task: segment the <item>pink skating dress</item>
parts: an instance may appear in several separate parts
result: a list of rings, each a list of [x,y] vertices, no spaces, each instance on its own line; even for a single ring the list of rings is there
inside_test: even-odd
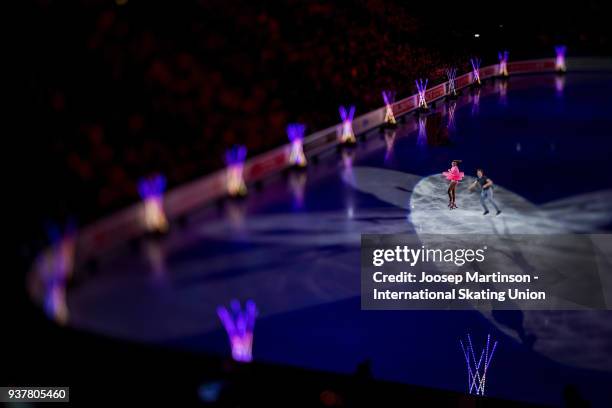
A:
[[[464,177],[464,172],[459,171],[459,170],[458,166],[453,166],[452,168],[447,171],[443,172],[443,175],[450,181],[461,181]]]

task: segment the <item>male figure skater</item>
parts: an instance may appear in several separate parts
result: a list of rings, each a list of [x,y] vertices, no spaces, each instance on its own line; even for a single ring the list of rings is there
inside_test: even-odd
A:
[[[496,215],[500,215],[501,211],[493,199],[493,190],[492,192],[493,181],[489,178],[484,175],[484,171],[480,167],[477,171],[477,180],[468,187],[471,192],[477,185],[480,185],[481,192],[480,197],[480,201],[484,211],[483,215],[487,215],[489,212],[485,202],[487,199],[492,204],[496,211]]]

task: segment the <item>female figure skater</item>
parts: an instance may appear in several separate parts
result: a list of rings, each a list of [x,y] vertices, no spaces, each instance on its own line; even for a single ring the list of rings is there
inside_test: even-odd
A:
[[[464,176],[463,172],[459,171],[458,164],[462,161],[458,160],[453,160],[451,163],[451,168],[447,171],[443,172],[443,174],[450,182],[448,190],[449,202],[448,206],[450,210],[457,208],[455,201],[456,195],[456,186],[458,182],[462,180]]]

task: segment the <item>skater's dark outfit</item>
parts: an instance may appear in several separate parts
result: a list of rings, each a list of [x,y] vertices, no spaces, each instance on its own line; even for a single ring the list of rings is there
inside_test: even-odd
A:
[[[487,200],[492,204],[496,211],[496,215],[500,215],[501,211],[496,203],[493,198],[493,181],[484,175],[483,169],[477,169],[477,178],[475,182],[470,185],[470,190],[479,185],[481,190],[480,198],[480,202],[484,210],[483,215],[487,215],[489,211],[486,205]]]

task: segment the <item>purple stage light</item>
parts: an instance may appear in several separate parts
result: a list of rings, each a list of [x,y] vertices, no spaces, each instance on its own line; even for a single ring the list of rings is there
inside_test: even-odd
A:
[[[226,151],[225,160],[228,166],[236,164],[243,164],[246,158],[247,150],[245,146],[241,145],[235,145]]]
[[[76,242],[76,229],[74,224],[70,223],[63,232],[56,226],[48,226],[47,231],[52,245],[37,258],[37,269],[40,280],[43,284],[44,296],[43,308],[47,316],[52,319],[58,324],[63,325],[68,322],[69,314],[68,306],[66,300],[66,287],[73,274]]]
[[[149,177],[140,179],[138,185],[138,191],[142,199],[145,200],[150,197],[157,197],[162,196],[165,190],[166,186],[166,180],[164,176],[160,174],[156,174]]]
[[[447,95],[448,95],[452,97],[458,96],[457,95],[455,84],[456,76],[457,72],[457,68],[453,67],[446,69],[446,75],[448,79],[447,91]]]
[[[470,334],[467,334],[467,342],[465,343],[460,338],[460,343],[466,363],[468,378],[468,393],[477,395],[484,396],[488,370],[498,343],[497,341],[494,342],[492,347],[490,347],[491,340],[488,334],[486,344],[478,358],[475,351],[471,339]]]
[[[244,163],[246,159],[247,151],[246,147],[242,145],[236,145],[226,151],[226,156],[225,156],[227,168],[226,169],[226,186],[229,197],[238,197],[247,195],[247,190],[243,175]]]
[[[242,309],[239,300],[231,300],[229,309],[223,306],[217,307],[217,313],[228,335],[230,343],[233,360],[240,362],[252,362],[252,348],[255,322],[258,312],[255,303],[251,300],[246,301],[244,310]]]
[[[168,223],[163,206],[163,197],[166,186],[166,180],[164,176],[160,174],[156,174],[149,177],[140,179],[138,183],[138,191],[143,201],[143,221],[146,229],[150,232],[158,232],[162,233],[168,231]]]
[[[354,133],[352,123],[354,117],[355,111],[355,106],[349,106],[348,109],[343,106],[339,106],[339,112],[342,122],[341,126],[338,130],[338,135],[340,143],[345,144],[352,144],[356,143],[356,139]]]
[[[507,77],[509,75],[507,65],[509,56],[509,52],[507,51],[502,51],[498,53],[499,67],[498,75],[503,77]]]
[[[563,45],[557,45],[559,46],[555,46],[556,57],[555,64],[555,68],[557,72],[561,73],[566,72],[567,67],[566,66],[566,53],[567,47]]]
[[[396,120],[394,115],[392,106],[395,100],[396,92],[388,90],[383,90],[382,95],[385,105],[385,112],[384,123],[388,125],[396,125]]]
[[[428,81],[428,79],[422,80],[424,79],[419,79],[415,81],[418,93],[418,103],[419,109],[423,110],[427,110],[428,106],[426,100],[426,92]]]
[[[472,68],[473,79],[472,84],[476,84],[479,85],[481,84],[480,71],[481,59],[479,58],[471,58],[470,61]]]
[[[303,141],[305,130],[305,125],[297,123],[289,124],[286,129],[287,134],[290,141],[289,163],[293,166],[302,168],[306,166],[307,162],[306,157],[303,150]]]

